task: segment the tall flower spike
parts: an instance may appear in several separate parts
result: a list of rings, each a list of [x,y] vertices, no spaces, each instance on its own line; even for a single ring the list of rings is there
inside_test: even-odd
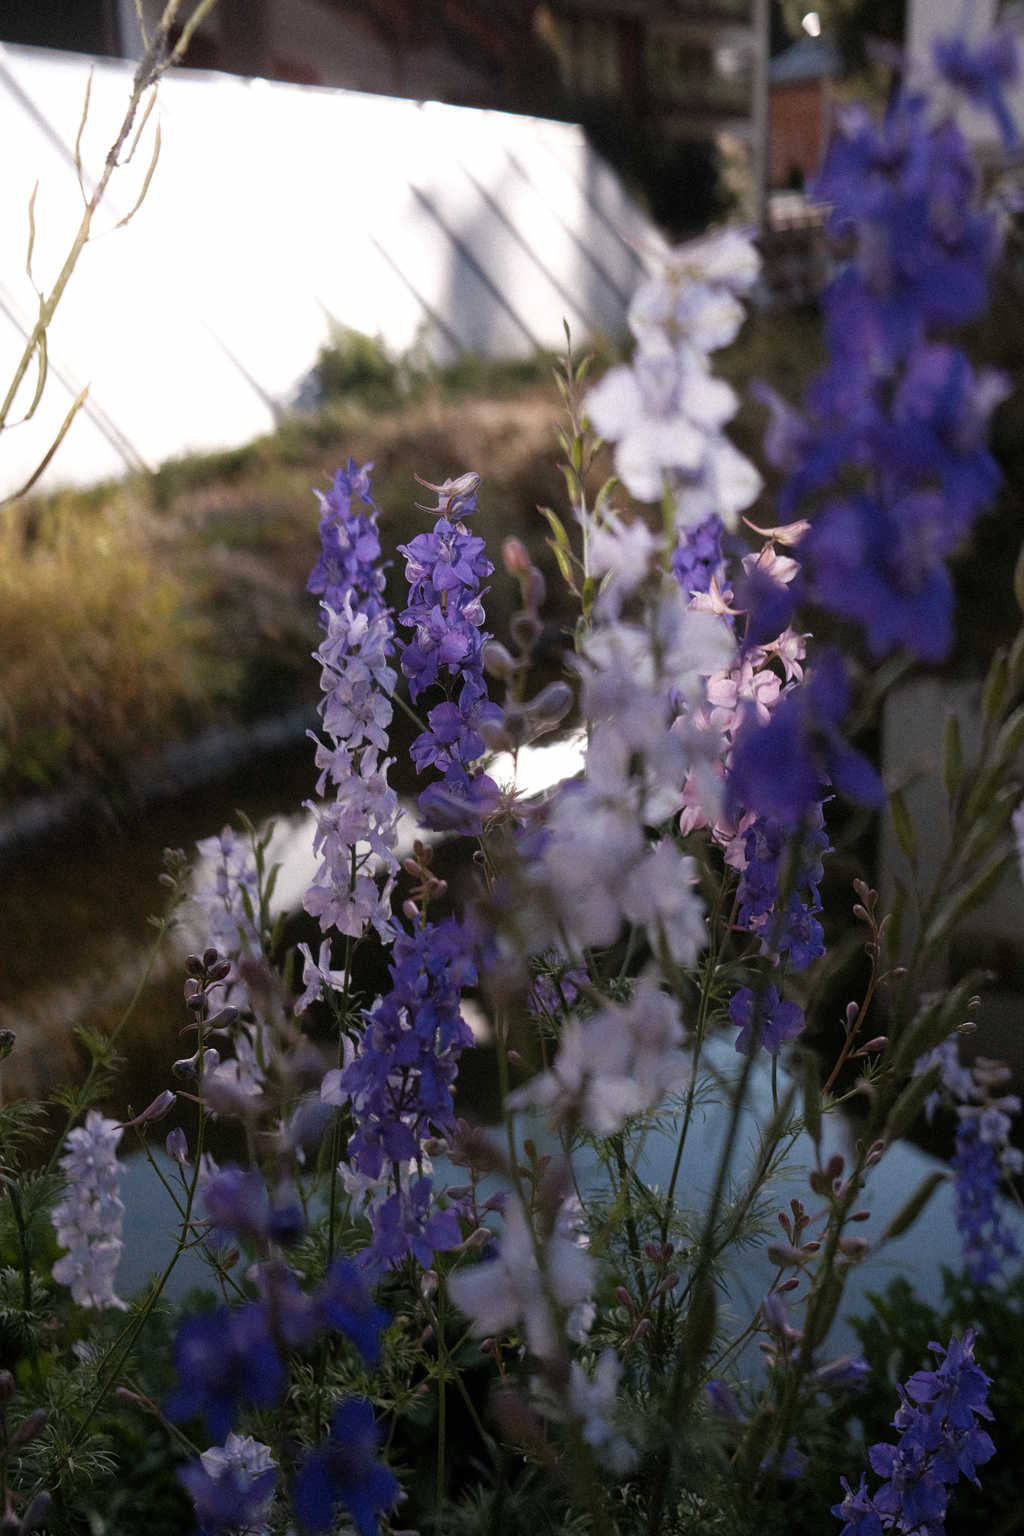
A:
[[[70,1251],[53,1265],[53,1277],[57,1282],[70,1287],[74,1301],[83,1307],[101,1310],[111,1307],[126,1310],[126,1304],[114,1293],[114,1281],[123,1246],[121,1240],[124,1206],[119,1197],[119,1166],[115,1152],[122,1134],[122,1125],[90,1109],[84,1125],[69,1132],[60,1166],[70,1186],[66,1197],[51,1213],[58,1244]]]
[[[491,778],[473,769],[487,749],[482,730],[499,727],[504,716],[500,707],[489,700],[483,674],[483,646],[490,636],[484,632],[483,583],[494,569],[484,553],[484,540],[469,533],[463,520],[473,514],[480,476],[471,472],[436,487],[420,481],[438,496],[437,508],[423,508],[436,518],[435,527],[398,549],[406,558],[406,576],[410,584],[409,602],[399,619],[416,633],[404,648],[401,665],[414,703],[429,686],[441,683],[450,697],[428,711],[428,729],[412,743],[411,754],[418,772],[432,765],[444,774],[444,782],[427,787],[418,802],[426,826],[478,834],[484,817],[498,805],[499,792]]]
[[[965,137],[951,118],[934,121],[925,95],[901,89],[878,127],[864,108],[848,106],[837,115],[837,131],[811,194],[830,207],[829,230],[855,248],[822,298],[829,363],[808,389],[806,421],[762,388],[774,418],[765,443],[771,460],[787,474],[779,499],[784,515],[810,500],[818,509],[804,546],[813,598],[827,610],[864,626],[869,650],[878,659],[903,646],[926,661],[942,661],[952,642],[952,586],[945,563],[994,496],[1001,475],[986,443],[987,420],[1008,387],[995,371],[973,369],[964,352],[947,339],[948,329],[978,316],[985,306],[987,278],[999,248],[995,217],[979,206],[979,181]],[[999,87],[1017,67],[1009,34],[973,55],[961,39],[938,44],[937,57],[948,78],[998,110]]]
[[[322,620],[326,633],[317,654],[321,663],[322,717],[327,743],[317,739],[318,796],[334,785],[334,799],[327,807],[310,804],[318,821],[313,847],[321,862],[303,901],[307,911],[319,919],[322,931],[334,930],[357,939],[371,922],[384,940],[391,936],[390,899],[398,863],[394,853],[400,811],[395,793],[386,780],[391,760],[386,757],[396,674],[387,661],[393,649],[393,622],[383,602],[384,575],[377,526],[378,510],[371,497],[368,463],[358,470],[350,459],[347,471],[338,470],[332,491],[320,494],[322,555],[308,582],[311,591],[323,593]],[[378,883],[380,869],[386,874],[382,888]]]

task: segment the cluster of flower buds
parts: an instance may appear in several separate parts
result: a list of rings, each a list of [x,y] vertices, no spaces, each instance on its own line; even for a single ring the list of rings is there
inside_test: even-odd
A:
[[[193,1056],[175,1061],[172,1066],[173,1075],[183,1080],[200,1077],[220,1064],[219,1051],[204,1046],[205,1039],[211,1032],[226,1036],[240,1014],[237,1007],[224,1005],[211,1015],[211,994],[225,983],[231,972],[231,962],[220,956],[218,950],[211,945],[201,955],[191,954],[186,958],[185,967],[188,973],[184,988],[185,1003],[193,1016],[193,1021],[183,1027],[181,1033],[199,1030],[200,1042]]]
[[[546,586],[543,575],[531,562],[529,553],[520,540],[510,536],[503,543],[502,554],[506,572],[518,580],[523,607],[512,615],[508,628],[520,654],[515,658],[504,645],[492,639],[483,644],[483,664],[487,673],[506,685],[506,696],[503,707],[503,719],[483,722],[480,733],[491,750],[514,752],[552,730],[566,717],[573,705],[573,691],[565,681],[548,683],[531,701],[523,702],[525,674],[532,664],[532,655],[544,629],[539,610],[546,596]]]

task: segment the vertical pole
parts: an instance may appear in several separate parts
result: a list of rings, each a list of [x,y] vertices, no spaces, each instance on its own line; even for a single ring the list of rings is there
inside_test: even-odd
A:
[[[758,230],[764,226],[766,212],[769,118],[768,105],[769,12],[770,0],[752,0],[751,10],[752,52],[750,134],[750,165],[752,188],[752,218]]]

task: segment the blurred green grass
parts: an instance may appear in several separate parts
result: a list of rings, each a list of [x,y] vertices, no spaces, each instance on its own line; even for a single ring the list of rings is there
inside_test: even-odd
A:
[[[562,627],[573,623],[536,505],[566,508],[555,433],[561,407],[547,354],[499,365],[468,356],[441,370],[413,353],[396,359],[372,339],[336,329],[314,372],[314,400],[283,418],[276,431],[239,448],[173,460],[155,472],[84,490],[27,498],[0,516],[0,795],[4,804],[82,776],[116,791],[130,764],[213,723],[236,724],[313,707],[319,698],[318,671],[310,655],[318,643],[317,604],[304,587],[318,552],[316,486],[326,489],[339,463],[372,459],[383,545],[388,553],[426,526],[414,503],[429,500],[413,477],[438,482],[473,468],[483,476],[476,526],[497,565],[487,602],[490,630],[502,637],[518,593],[497,559],[502,538],[522,538],[549,580],[549,661],[556,666]],[[752,316],[733,346],[715,357],[715,370],[738,387],[742,404],[730,434],[766,475],[766,492],[749,517],[775,522],[772,499],[777,480],[760,453],[765,413],[745,392],[751,378],[762,377],[795,404],[823,358],[820,314],[810,309]],[[958,583],[976,601],[964,620],[954,666],[983,655],[1012,617],[1010,581],[1023,505],[1019,397],[1000,408],[993,435],[1009,476],[997,510],[979,524],[974,547],[958,561]],[[1022,371],[1009,339],[1023,333],[1009,315],[1020,296],[1013,284],[971,350]],[[388,571],[388,601],[403,604],[400,556]],[[617,358],[608,346],[596,348],[594,375]],[[606,450],[595,469],[595,487],[612,467]]]

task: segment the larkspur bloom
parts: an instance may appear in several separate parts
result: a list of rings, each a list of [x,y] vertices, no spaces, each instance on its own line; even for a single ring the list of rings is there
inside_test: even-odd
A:
[[[955,1107],[958,1123],[951,1167],[955,1176],[955,1221],[961,1237],[962,1253],[973,1281],[981,1285],[998,1273],[1004,1260],[1019,1256],[1020,1249],[1014,1232],[1000,1207],[999,1194],[1004,1177],[1024,1170],[1024,1155],[1010,1143],[1011,1116],[1020,1112],[1020,1097],[992,1092],[1007,1083],[1012,1074],[1006,1064],[979,1056],[971,1068],[961,1064],[957,1037],[951,1037],[916,1062],[914,1070],[916,1076],[936,1066],[940,1067],[939,1084],[924,1105],[929,1122],[943,1097]]]
[[[752,1054],[762,1048],[776,1056],[784,1045],[797,1037],[803,1030],[805,1021],[802,1009],[795,1003],[781,1000],[774,984],[766,983],[760,997],[749,987],[741,988],[733,997],[729,1006],[730,1020],[741,1030],[735,1041],[736,1052]]]
[[[475,833],[498,802],[498,788],[488,776],[474,769],[487,750],[482,730],[502,724],[502,708],[489,700],[483,676],[483,646],[490,637],[484,630],[483,583],[494,570],[486,556],[484,540],[468,532],[464,520],[476,512],[475,496],[481,477],[471,472],[437,486],[421,482],[439,498],[436,509],[427,509],[436,519],[434,527],[398,549],[406,558],[406,576],[410,584],[409,603],[399,618],[416,633],[403,650],[401,664],[414,703],[430,685],[443,685],[450,696],[427,712],[428,729],[412,743],[411,754],[418,772],[432,766],[443,772],[443,783],[431,785],[420,797],[420,810],[426,825]]]
[[[448,1281],[450,1297],[471,1322],[471,1333],[476,1337],[496,1335],[522,1321],[529,1350],[542,1361],[556,1358],[559,1352],[558,1331],[551,1301],[569,1310],[589,1302],[593,1289],[593,1262],[586,1250],[558,1225],[543,1245],[534,1236],[529,1221],[517,1199],[506,1201],[496,1257],[452,1273]],[[537,1258],[538,1247],[543,1255],[543,1276]]]
[[[242,1437],[230,1432],[223,1447],[213,1447],[202,1453],[198,1461],[189,1463],[177,1473],[193,1501],[201,1536],[220,1536],[223,1532],[235,1536],[269,1536],[278,1470],[268,1447],[249,1436]]]
[[[310,804],[318,822],[313,847],[321,862],[303,901],[307,911],[319,919],[321,927],[358,939],[369,921],[386,941],[390,936],[390,899],[398,864],[394,853],[400,809],[387,777],[391,760],[386,756],[396,674],[388,662],[393,649],[394,624],[382,598],[384,578],[377,527],[378,510],[370,494],[369,463],[357,470],[351,459],[347,471],[338,470],[331,492],[320,493],[322,556],[309,581],[310,591],[323,593],[322,620],[326,633],[317,654],[321,664],[323,741],[317,740],[318,796],[333,786],[334,798],[327,806]],[[304,976],[307,999],[311,982]]]
[[[119,1197],[120,1168],[115,1153],[123,1131],[121,1125],[90,1109],[83,1125],[69,1132],[59,1165],[69,1184],[66,1196],[51,1213],[58,1245],[69,1250],[53,1267],[53,1278],[70,1288],[74,1301],[84,1307],[127,1309],[125,1303],[114,1292],[114,1281],[123,1246],[121,1240],[124,1206]]]
[[[249,836],[237,834],[230,825],[225,825],[220,834],[199,841],[195,847],[209,876],[196,884],[192,897],[202,912],[202,926],[209,943],[233,963],[244,953],[259,957],[262,953],[261,939],[248,913],[258,908],[259,901],[257,865]],[[234,969],[223,992],[225,1000],[243,1010],[249,1006],[248,988]]]
[[[457,1074],[457,1058],[463,1049],[473,1044],[473,1036],[459,1009],[462,990],[476,982],[476,972],[465,929],[452,917],[439,924],[416,925],[411,934],[398,930],[390,968],[393,988],[364,1015],[366,1027],[349,1066],[327,1073],[320,1092],[327,1103],[350,1106],[357,1128],[348,1145],[348,1158],[360,1173],[376,1179],[386,1167],[420,1156],[420,1143],[429,1135],[444,1135],[455,1128],[450,1088]]]
[[[624,1006],[613,1003],[582,1021],[574,1016],[564,1025],[554,1066],[508,1097],[509,1106],[514,1109],[532,1105],[544,1111],[551,1127],[577,1119],[601,1137],[618,1133],[629,1116],[654,1108],[667,1094],[680,1090],[688,1080],[688,1068],[681,1051],[684,1038],[677,1000],[659,988],[653,969],[639,979],[630,1002]]]
[[[901,1432],[897,1444],[879,1443],[869,1449],[871,1469],[885,1479],[874,1495],[868,1496],[864,1475],[856,1492],[841,1478],[847,1496],[831,1509],[845,1523],[840,1536],[878,1536],[892,1529],[904,1536],[941,1536],[951,1487],[964,1475],[977,1483],[976,1469],[996,1453],[991,1437],[977,1425],[977,1418],[992,1419],[986,1400],[991,1379],[976,1365],[973,1354],[974,1332],[968,1329],[962,1341],[953,1336],[947,1349],[933,1342],[928,1346],[940,1360],[936,1371],[918,1370],[898,1389],[901,1403],[892,1425]]]
[[[302,1525],[313,1532],[325,1531],[334,1526],[336,1505],[342,1502],[361,1536],[377,1536],[380,1515],[393,1508],[400,1495],[400,1485],[392,1472],[376,1456],[386,1434],[375,1420],[371,1404],[363,1398],[347,1398],[334,1412],[329,1440],[309,1453],[293,1487],[293,1505]]]
[[[905,90],[895,93],[881,126],[861,107],[846,107],[837,114],[837,131],[811,195],[830,207],[829,228],[836,237],[854,242],[854,253],[822,297],[829,362],[808,390],[806,420],[763,389],[774,418],[765,444],[771,458],[787,475],[779,500],[784,514],[812,499],[819,507],[805,545],[812,597],[826,609],[864,626],[870,652],[880,658],[903,645],[924,660],[942,661],[952,644],[952,586],[945,563],[994,496],[1001,476],[985,441],[988,418],[1008,387],[993,370],[976,370],[943,333],[983,312],[987,280],[999,247],[995,216],[979,207],[979,180],[965,138],[951,117],[934,121],[926,95]],[[1007,121],[1000,88],[1016,70],[1015,47],[1008,34],[974,55],[961,40],[939,44],[937,53],[948,77]]]
[[[729,385],[711,374],[708,353],[729,344],[737,334],[745,313],[736,296],[748,293],[757,278],[760,262],[751,241],[738,230],[725,230],[659,254],[659,272],[640,287],[629,310],[629,324],[637,343],[631,365],[611,368],[587,396],[586,406],[595,430],[616,444],[615,469],[630,493],[642,502],[660,502],[666,494],[671,498],[677,525],[682,529],[700,526],[713,516],[733,527],[738,514],[756,499],[762,483],[756,469],[733,445],[723,430],[737,409],[738,399]]]
[[[171,1422],[181,1422],[204,1414],[213,1438],[224,1440],[231,1430],[236,1416],[243,1407],[272,1408],[285,1390],[287,1379],[271,1334],[267,1309],[261,1303],[251,1303],[236,1311],[222,1306],[217,1312],[188,1318],[180,1325],[175,1338],[174,1357],[178,1386],[163,1408]]]

